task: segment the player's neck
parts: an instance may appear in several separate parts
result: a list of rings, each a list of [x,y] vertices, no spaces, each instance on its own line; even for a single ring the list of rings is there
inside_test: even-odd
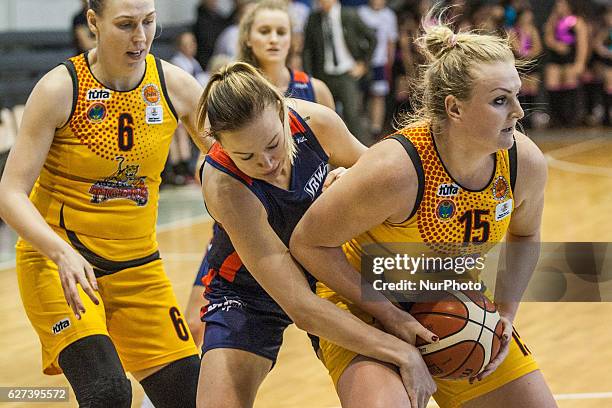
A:
[[[100,52],[99,49],[94,49],[89,53],[88,57],[91,70],[96,79],[105,86],[118,91],[127,91],[135,88],[142,79],[147,64],[143,61],[133,66],[123,66],[112,61],[111,56]]]
[[[271,63],[267,65],[263,64],[262,63],[261,68],[265,75],[270,81],[274,85],[283,93],[287,90],[290,80],[290,76],[289,71],[283,63]]]
[[[443,131],[434,136],[437,151],[444,166],[451,176],[455,180],[464,187],[474,190],[479,190],[485,187],[485,185],[490,179],[495,163],[495,159],[494,152],[485,151],[474,144],[466,143],[463,135],[454,134],[448,131]]]

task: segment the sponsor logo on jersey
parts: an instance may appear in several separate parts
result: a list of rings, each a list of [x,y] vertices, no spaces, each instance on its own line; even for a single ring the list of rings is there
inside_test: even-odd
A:
[[[307,182],[305,188],[304,186],[304,191],[310,196],[313,201],[318,191],[322,185],[328,173],[329,166],[325,163],[321,163],[315,171]]]
[[[496,206],[495,215],[495,221],[499,221],[505,218],[511,214],[513,209],[513,201],[514,200],[510,199],[508,200],[500,203]]]
[[[95,123],[101,123],[105,119],[107,115],[107,111],[106,106],[100,102],[96,102],[89,106],[87,113],[87,117],[90,122]]]
[[[139,165],[135,164],[130,164],[123,167],[124,157],[119,156],[115,159],[119,161],[118,170],[110,176],[96,182],[90,187],[89,192],[92,195],[91,202],[97,204],[116,199],[126,199],[135,202],[137,206],[143,206],[147,204],[148,200],[148,188],[145,182],[146,176],[138,176]]]
[[[459,192],[460,188],[459,186],[453,183],[449,184],[443,184],[439,185],[437,192],[437,196],[444,197],[456,196]]]
[[[90,101],[109,100],[111,97],[111,91],[107,89],[94,88],[96,89],[91,89],[87,91],[87,93],[86,100]]]
[[[451,199],[446,199],[439,202],[436,211],[436,216],[441,220],[445,221],[450,219],[455,215],[456,205]]]
[[[297,89],[306,89],[308,88],[308,84],[307,83],[299,82],[294,82],[293,85],[294,88]]]
[[[71,326],[70,321],[68,318],[64,318],[52,326],[52,332],[55,336],[61,332]]]
[[[146,108],[145,115],[145,119],[146,123],[151,125],[164,123],[163,122],[163,110],[161,106],[157,105],[158,106],[147,106]]]
[[[143,99],[147,104],[152,105],[156,105],[160,103],[161,97],[158,87],[152,83],[145,85],[142,89],[142,95]]]
[[[206,306],[205,313],[212,312],[213,310],[220,309],[223,311],[227,311],[233,308],[237,308],[241,309],[244,307],[244,303],[240,300],[228,299],[225,297],[223,302],[217,303],[212,303]]]
[[[495,181],[492,189],[493,197],[494,199],[499,201],[503,200],[508,196],[509,190],[509,186],[504,176],[498,176]]]
[[[299,144],[305,142],[307,140],[305,136],[299,136],[296,140],[296,144]]]

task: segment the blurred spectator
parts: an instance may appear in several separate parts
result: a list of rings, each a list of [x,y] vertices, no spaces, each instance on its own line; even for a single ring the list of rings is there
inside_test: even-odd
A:
[[[523,8],[517,14],[515,20],[515,25],[509,29],[509,33],[515,55],[519,59],[533,61],[533,65],[528,72],[522,78],[522,85],[519,97],[522,106],[525,112],[525,116],[523,120],[524,125],[528,128],[532,127],[532,116],[535,105],[536,98],[539,92],[540,74],[537,65],[537,61],[541,56],[543,49],[542,43],[539,32],[534,23],[534,16],[531,8]]]
[[[13,146],[17,131],[16,121],[11,110],[3,107],[2,101],[0,99],[0,176],[2,175],[11,147]],[[0,219],[0,224],[2,223]]]
[[[407,11],[403,11],[399,16],[398,39],[394,64],[393,66],[394,90],[394,117],[400,113],[400,110],[410,112],[413,110],[410,104],[409,96],[412,81],[416,79],[418,75],[418,65],[424,62],[423,58],[419,51],[415,41],[419,34],[420,18]]]
[[[370,80],[368,104],[370,128],[370,133],[374,140],[381,136],[385,115],[386,97],[389,93],[390,88],[389,83],[392,63],[395,55],[395,45],[398,38],[397,18],[394,12],[386,6],[386,0],[369,0],[369,5],[358,7],[358,14],[365,24],[376,32],[377,43],[370,64]]]
[[[206,81],[204,71],[199,61],[195,58],[197,51],[197,44],[195,36],[192,32],[183,32],[177,37],[176,41],[177,53],[171,58],[171,63],[181,68],[192,75],[194,77],[205,87]]]
[[[233,60],[237,59],[238,51],[239,25],[240,20],[249,10],[249,9],[255,5],[255,0],[238,0],[235,11],[232,16],[232,24],[226,28],[219,36],[216,41],[213,55],[219,55],[221,54],[229,56]]]
[[[603,124],[610,127],[610,118],[612,107],[612,5],[607,5],[604,10],[603,17],[603,24],[596,34],[593,47],[596,58],[596,64],[603,78],[604,92],[604,113]]]
[[[578,13],[578,0],[556,0],[555,4],[545,26],[545,44],[548,50],[548,61],[545,67],[545,86],[548,92],[552,125],[572,126],[578,123],[576,111],[577,90],[580,76],[585,70],[587,60],[588,46],[587,27],[583,19]]]
[[[288,62],[288,66],[293,69],[302,70],[302,58],[304,28],[310,14],[310,7],[303,3],[295,0],[290,0],[288,7],[291,24],[292,35],[290,58]]]
[[[354,8],[343,7],[335,0],[319,0],[320,9],[311,14],[305,27],[303,58],[304,70],[313,76],[323,80],[331,91],[336,103],[342,104],[342,114],[350,131],[365,144],[370,144],[370,140],[364,131],[359,113],[361,96],[358,86],[358,80],[366,74],[376,43],[376,36],[362,21]]]
[[[199,155],[199,151],[190,138],[183,125],[180,122],[171,141],[168,158],[162,177],[164,184],[183,185],[192,181],[196,162]],[[204,86],[205,85],[206,77],[202,68],[198,61],[194,58],[197,51],[197,45],[195,37],[192,32],[182,32],[176,39],[176,44],[177,52],[169,62],[179,67],[193,76]]]
[[[230,20],[224,17],[217,12],[217,0],[201,0],[197,10],[197,16],[193,31],[198,45],[196,57],[203,69],[207,69],[208,63],[213,53],[214,47],[218,37],[225,28],[230,24]]]
[[[81,0],[82,8],[78,13],[74,15],[72,22],[73,44],[77,54],[80,54],[95,47],[95,38],[88,25],[86,16],[88,8],[88,0]]]
[[[491,4],[483,0],[471,3],[469,9],[469,21],[472,29],[481,30],[489,34],[494,34],[502,36],[505,36],[504,21],[504,10],[502,6],[495,4]]]

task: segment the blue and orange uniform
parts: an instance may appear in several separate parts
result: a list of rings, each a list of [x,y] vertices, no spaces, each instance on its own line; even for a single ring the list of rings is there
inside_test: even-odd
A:
[[[316,97],[312,82],[312,78],[305,72],[291,69],[289,69],[290,75],[290,80],[288,88],[284,95],[287,97],[305,100],[313,102],[316,102]]]
[[[157,216],[160,177],[168,152],[171,138],[177,125],[177,116],[167,93],[161,61],[151,55],[147,55],[145,72],[139,84],[132,90],[118,91],[104,85],[94,77],[86,53],[72,58],[64,63],[71,76],[73,85],[73,104],[71,114],[66,123],[56,131],[46,160],[29,198],[45,220],[56,233],[75,248],[93,267],[99,287],[99,305],[95,305],[79,286],[79,293],[87,311],[80,320],[75,319],[65,300],[56,265],[21,238],[17,244],[16,266],[20,292],[27,315],[39,336],[42,349],[42,367],[45,374],[58,374],[62,372],[58,362],[59,353],[71,343],[93,334],[110,336],[127,371],[139,371],[197,354],[197,349],[184,323],[174,294],[161,262],[155,231]]]
[[[313,88],[312,79],[309,75],[302,71],[295,70],[288,68],[290,75],[290,79],[288,87],[284,95],[291,98],[300,99],[312,102],[316,102],[314,87]],[[209,267],[205,256],[199,268],[194,284],[194,286],[200,286],[204,284],[202,280],[208,271]]]
[[[228,235],[220,223],[215,223],[213,238],[205,259],[209,269],[203,279],[205,286],[205,297],[210,303],[202,309],[201,317],[206,324],[202,352],[217,348],[231,348],[245,350],[276,362],[284,330],[292,322],[288,316],[257,282],[243,264]],[[304,120],[291,109],[289,115],[292,135],[296,143],[298,152],[291,173],[291,183],[289,189],[285,190],[261,180],[251,178],[239,170],[219,144],[215,144],[207,155],[205,163],[239,181],[254,194],[266,209],[270,226],[287,247],[294,228],[315,199],[321,194],[323,184],[328,172],[328,157]],[[315,279],[307,273],[307,278],[314,291]]]
[[[376,245],[385,253],[393,253],[396,244],[417,243],[433,253],[445,253],[454,256],[466,256],[478,253],[482,256],[503,239],[508,228],[514,206],[513,190],[516,173],[516,144],[509,150],[501,150],[495,153],[495,169],[490,180],[482,190],[474,191],[460,185],[446,170],[437,151],[434,139],[428,127],[410,127],[390,137],[402,144],[417,172],[419,189],[414,209],[407,219],[400,223],[385,222],[361,234],[343,245],[345,256],[354,268],[361,271],[361,261],[368,246]],[[487,393],[536,369],[537,365],[527,348],[514,331],[509,354],[500,367],[493,374],[471,386],[467,380],[461,381],[435,379],[438,389],[434,397],[442,408],[459,407],[467,401]],[[336,385],[340,377],[357,354],[320,338],[322,359]],[[317,294],[372,325],[373,318],[321,283],[317,283]]]

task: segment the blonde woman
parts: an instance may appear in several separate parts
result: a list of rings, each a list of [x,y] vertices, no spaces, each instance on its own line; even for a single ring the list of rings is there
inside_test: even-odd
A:
[[[194,406],[199,363],[197,349],[187,328],[159,254],[155,231],[160,179],[172,136],[179,120],[194,134],[196,105],[202,88],[188,73],[149,54],[155,34],[157,12],[153,0],[90,0],[86,22],[96,37],[96,48],[72,58],[45,75],[34,88],[27,103],[16,142],[10,154],[0,185],[0,215],[21,237],[17,244],[16,267],[21,297],[28,317],[40,339],[42,351],[42,368],[45,374],[64,374],[70,383],[81,406],[130,407],[132,392],[125,370],[131,372],[157,407]]]
[[[422,108],[396,134],[372,147],[332,188],[311,206],[295,229],[290,246],[293,255],[315,277],[328,285],[318,285],[317,293],[341,308],[350,310],[363,321],[373,324],[373,318],[393,334],[394,305],[371,302],[354,273],[360,264],[365,245],[375,244],[393,253],[394,243],[455,243],[463,256],[481,251],[505,238],[510,244],[506,272],[498,274],[495,298],[504,326],[501,353],[479,374],[465,381],[436,380],[437,391],[433,396],[441,407],[516,407],[549,408],[556,404],[533,357],[512,329],[520,298],[537,263],[546,169],[546,163],[541,152],[526,136],[516,130],[516,122],[524,116],[517,98],[521,85],[510,43],[500,37],[470,33],[455,33],[441,22],[424,24],[424,35],[418,40],[428,62],[421,82]],[[335,383],[343,407],[425,407],[431,394],[426,390],[405,390],[396,369],[387,364],[345,349],[332,341],[321,340],[322,359]]]

